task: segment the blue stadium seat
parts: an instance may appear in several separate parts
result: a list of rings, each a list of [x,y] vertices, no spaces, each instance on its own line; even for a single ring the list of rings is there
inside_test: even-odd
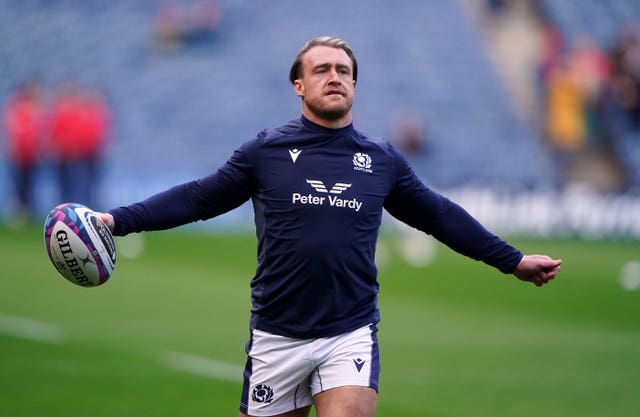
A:
[[[399,2],[344,2],[336,0],[306,3],[302,12],[298,1],[258,2],[246,0],[219,0],[224,14],[219,37],[210,50],[182,50],[163,53],[153,50],[153,18],[158,2],[114,0],[107,4],[98,1],[24,2],[0,0],[0,38],[8,41],[0,44],[1,67],[0,98],[6,98],[15,84],[26,74],[38,73],[50,87],[68,78],[105,89],[113,108],[115,119],[115,138],[108,166],[107,187],[115,187],[115,182],[130,175],[129,186],[151,191],[180,179],[207,174],[223,162],[240,143],[254,136],[262,128],[274,126],[299,115],[299,104],[287,80],[289,66],[300,45],[313,36],[328,34],[343,37],[352,44],[362,66],[354,114],[358,128],[388,138],[393,117],[402,111],[415,111],[425,120],[431,152],[425,166],[416,167],[434,187],[447,188],[471,183],[504,187],[534,187],[550,182],[552,174],[535,129],[518,120],[502,82],[487,56],[479,31],[458,3],[414,0]],[[111,192],[112,199],[120,200],[123,191]]]

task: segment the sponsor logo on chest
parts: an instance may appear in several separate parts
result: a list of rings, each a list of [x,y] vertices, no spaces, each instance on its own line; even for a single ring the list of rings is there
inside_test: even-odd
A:
[[[340,197],[343,192],[351,187],[351,184],[339,182],[335,183],[329,190],[322,180],[305,179],[306,181],[317,194],[292,192],[292,204],[323,206],[327,205],[331,207],[344,208],[350,209],[358,212],[364,204],[355,198],[347,199]]]

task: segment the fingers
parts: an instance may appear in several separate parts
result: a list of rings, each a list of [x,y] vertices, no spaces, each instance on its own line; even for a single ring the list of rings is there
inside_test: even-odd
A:
[[[115,223],[114,219],[112,215],[108,213],[96,213],[98,216],[102,221],[109,229],[113,234],[114,231]]]
[[[551,259],[543,265],[543,268],[552,270],[559,269],[562,263],[562,260],[553,260]]]
[[[546,271],[542,270],[535,274],[531,282],[535,284],[536,286],[540,287],[546,284],[550,281],[554,279],[560,270],[559,264],[550,270]]]
[[[544,285],[549,282],[550,279],[542,276],[540,275],[535,275],[531,280],[532,283],[538,287],[540,287]]]
[[[513,274],[521,280],[530,282],[539,287],[543,286],[556,277],[560,270],[562,260],[557,259],[553,259],[545,255],[526,255],[521,261]]]
[[[544,255],[531,255],[528,257],[532,260],[534,260],[538,267],[545,269],[552,269],[558,267],[562,264],[562,259],[552,259],[551,257]]]

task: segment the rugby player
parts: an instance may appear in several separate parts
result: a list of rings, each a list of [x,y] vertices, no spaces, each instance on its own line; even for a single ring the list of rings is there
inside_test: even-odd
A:
[[[210,176],[182,184],[137,203],[100,214],[115,235],[167,229],[220,215],[252,200],[258,244],[258,266],[251,283],[252,304],[246,366],[240,404],[240,416],[270,416],[307,417],[313,405],[319,417],[373,417],[378,397],[379,357],[376,325],[380,318],[377,305],[378,283],[374,258],[383,209],[401,221],[432,236],[459,253],[492,266],[505,273],[541,287],[558,274],[562,262],[543,255],[525,255],[487,230],[460,206],[425,186],[416,176],[404,158],[389,142],[366,134],[353,126],[351,113],[358,73],[357,61],[347,42],[334,37],[320,37],[310,40],[296,56],[290,71],[290,80],[301,103],[301,116],[279,127],[264,130],[236,150],[226,163]]]

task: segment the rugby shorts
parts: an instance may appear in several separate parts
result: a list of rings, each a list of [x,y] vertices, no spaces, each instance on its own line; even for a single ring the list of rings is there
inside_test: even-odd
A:
[[[379,364],[379,355],[376,326],[372,324],[335,337],[312,339],[298,339],[281,336],[258,330],[252,330],[246,349],[248,355],[244,373],[244,380],[240,408],[241,412],[254,416],[273,416],[311,405],[313,396],[323,391],[342,386],[365,386],[378,390]]]

